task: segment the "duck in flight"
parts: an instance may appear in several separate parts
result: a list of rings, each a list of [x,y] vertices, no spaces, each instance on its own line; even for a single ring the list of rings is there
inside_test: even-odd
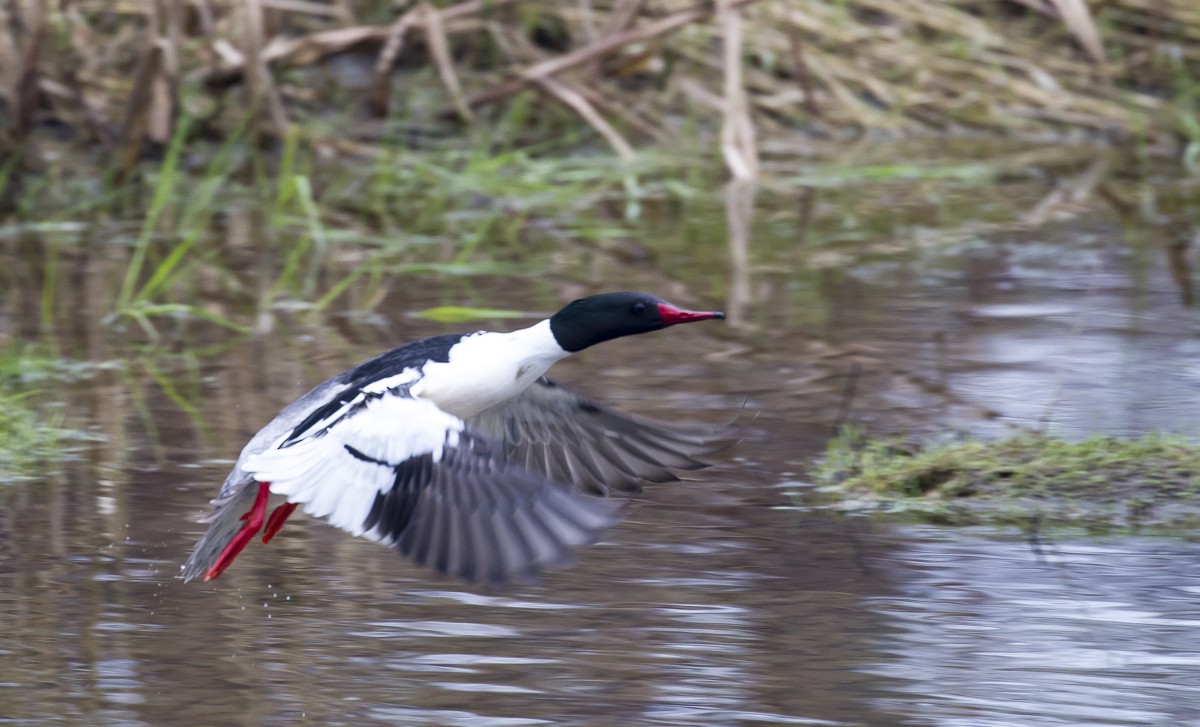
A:
[[[616,521],[614,501],[603,498],[611,491],[637,492],[640,481],[674,480],[673,471],[705,467],[696,457],[721,448],[716,430],[665,424],[625,414],[589,399],[543,376],[556,361],[601,342],[683,323],[724,318],[724,313],[685,310],[646,293],[614,292],[579,299],[531,327],[507,333],[487,332],[433,336],[390,350],[320,384],[281,411],[246,444],[205,519],[209,527],[182,568],[182,579],[215,580],[261,530],[266,544],[296,508],[356,535],[387,544],[418,564],[470,581],[499,583],[563,561],[571,548],[594,540],[598,531]]]

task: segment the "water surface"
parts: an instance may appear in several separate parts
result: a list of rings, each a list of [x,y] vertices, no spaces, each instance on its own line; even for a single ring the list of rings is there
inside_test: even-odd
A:
[[[1042,208],[1061,182],[1087,173],[1087,160],[1048,176],[936,187],[917,181],[848,192],[811,187],[788,195],[759,193],[747,265],[726,265],[724,207],[718,199],[647,217],[645,235],[660,241],[650,263],[602,253],[538,277],[399,279],[369,316],[353,308],[314,320],[277,306],[263,315],[249,337],[205,330],[203,340],[167,342],[147,355],[122,343],[129,332],[104,323],[104,311],[81,304],[71,327],[48,330],[39,322],[35,273],[2,301],[5,336],[46,340],[77,357],[127,362],[66,390],[70,413],[106,437],[45,479],[0,488],[0,724],[713,725],[748,724],[1177,724],[1200,719],[1199,548],[1181,538],[1045,533],[1036,542],[1017,530],[957,530],[832,516],[808,506],[797,482],[841,421],[887,432],[995,434],[1035,426],[1071,436],[1167,429],[1192,434],[1200,414],[1195,311],[1187,304],[1191,273],[1165,243],[1164,229],[1191,231],[1186,215],[1129,219],[1095,193],[1035,219],[1013,211]],[[323,378],[400,341],[456,328],[406,317],[405,310],[452,303],[548,312],[578,292],[611,287],[650,289],[686,305],[742,305],[740,326],[698,325],[605,345],[557,366],[556,376],[623,408],[665,418],[718,422],[740,415],[747,438],[686,482],[650,487],[600,544],[580,551],[575,565],[499,591],[472,588],[422,572],[381,547],[297,516],[267,548],[256,543],[214,584],[183,584],[174,576],[203,526],[196,523],[245,439],[289,401]],[[102,286],[113,257],[68,254],[72,297]],[[34,270],[34,257],[4,248],[11,269]],[[1187,180],[1146,178],[1145,189],[1191,187]]]

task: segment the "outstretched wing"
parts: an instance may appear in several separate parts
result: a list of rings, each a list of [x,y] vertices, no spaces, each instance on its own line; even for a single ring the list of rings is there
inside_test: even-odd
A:
[[[521,394],[483,412],[469,420],[472,427],[491,439],[503,443],[505,458],[553,481],[570,483],[596,494],[606,495],[610,488],[630,492],[640,491],[640,480],[659,482],[677,479],[671,470],[694,470],[709,466],[695,457],[712,453],[726,447],[729,434],[725,428],[671,425],[627,414],[597,403],[572,390],[543,377]]]
[[[429,401],[408,397],[406,387],[387,390],[382,387],[355,401],[347,399],[312,417],[275,446],[249,458],[242,468],[309,513],[349,532],[388,544],[419,564],[472,581],[498,582],[565,559],[570,548],[593,540],[598,530],[614,522],[614,508],[604,501],[574,493],[499,455],[485,438]]]

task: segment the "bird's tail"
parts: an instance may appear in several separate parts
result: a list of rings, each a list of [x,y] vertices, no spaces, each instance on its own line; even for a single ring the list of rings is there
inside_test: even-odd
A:
[[[248,511],[254,503],[257,488],[252,487],[253,480],[247,477],[245,482],[231,488],[227,486],[228,493],[212,501],[213,511],[200,520],[209,524],[207,529],[182,567],[180,577],[186,582],[205,575],[242,527],[242,515]]]

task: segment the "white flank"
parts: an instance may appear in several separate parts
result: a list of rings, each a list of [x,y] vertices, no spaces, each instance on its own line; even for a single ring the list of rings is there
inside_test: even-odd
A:
[[[465,419],[522,392],[548,370],[555,362],[569,354],[554,339],[548,319],[533,326],[508,333],[479,333],[464,338],[449,350],[449,362],[431,362],[424,366],[421,379],[411,387],[413,395],[431,400],[443,410]]]
[[[270,491],[302,505],[305,512],[315,517],[327,518],[330,523],[355,535],[365,535],[363,526],[378,493],[390,491],[395,479],[394,466],[412,457],[431,454],[435,462],[440,460],[445,447],[456,447],[464,424],[460,419],[441,410],[433,402],[397,395],[385,395],[366,404],[364,409],[337,423],[322,436],[309,437],[284,448],[275,447],[250,457],[242,468],[260,482],[270,482]],[[373,461],[368,461],[351,454],[345,447],[351,447]]]

